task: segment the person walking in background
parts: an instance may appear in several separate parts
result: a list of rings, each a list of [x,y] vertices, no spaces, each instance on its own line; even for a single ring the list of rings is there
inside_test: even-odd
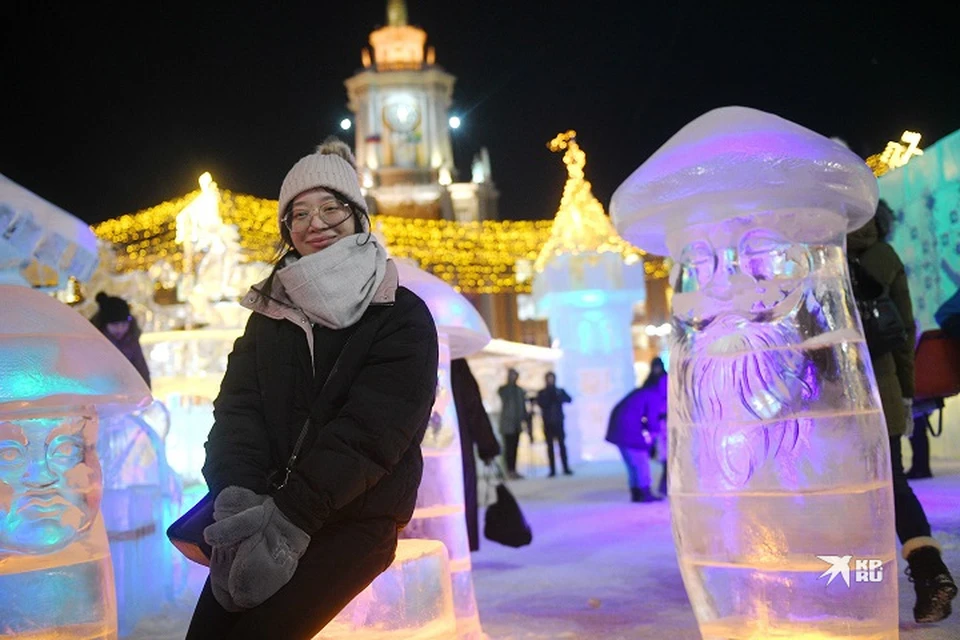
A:
[[[914,342],[908,339],[900,346],[884,353],[870,354],[888,430],[892,465],[896,530],[902,545],[902,554],[909,566],[907,571],[916,593],[914,615],[916,622],[936,622],[951,615],[951,601],[957,594],[957,587],[941,556],[939,543],[931,536],[931,529],[922,506],[907,482],[902,465],[901,437],[913,427],[912,400],[914,393]],[[893,219],[892,211],[882,199],[875,215],[867,224],[846,236],[849,258],[871,277],[886,287],[905,327],[914,327],[914,321],[908,283],[903,264],[894,249],[886,241]]]
[[[563,404],[573,401],[564,389],[556,387],[556,377],[554,373],[550,372],[545,375],[545,388],[539,391],[536,398],[536,402],[540,409],[542,419],[550,469],[549,477],[556,477],[554,443],[558,444],[564,475],[574,475],[568,463],[565,440]]]
[[[658,357],[651,360],[651,370],[642,386],[651,389],[652,401],[648,404],[647,423],[654,440],[654,447],[650,457],[658,460],[663,468],[658,484],[658,496],[667,497],[667,477],[668,440],[667,417],[668,377],[662,360]]]
[[[523,478],[516,470],[517,451],[520,437],[527,414],[525,396],[525,391],[518,385],[519,373],[511,367],[508,371],[507,383],[498,389],[501,405],[499,428],[504,444],[504,456],[508,478],[516,480]]]
[[[666,381],[662,360],[655,358],[651,363],[651,370],[643,385],[627,394],[612,410],[605,439],[619,448],[627,470],[631,501],[639,503],[653,502],[662,499],[651,492],[650,458],[653,450],[666,445],[659,441],[665,416],[665,398],[661,399],[661,383]],[[661,482],[661,495],[665,494],[666,475],[664,472]]]
[[[137,321],[131,314],[129,304],[122,298],[111,296],[104,292],[99,292],[95,298],[99,309],[90,320],[93,325],[104,334],[113,345],[118,348],[137,370],[149,387],[151,383],[150,373],[140,343],[141,330]]]
[[[474,449],[485,465],[490,465],[501,452],[501,448],[494,434],[491,422],[482,401],[481,390],[465,358],[451,360],[451,388],[459,425],[464,483],[465,509],[469,542],[471,551],[478,551],[480,547],[477,472]]]

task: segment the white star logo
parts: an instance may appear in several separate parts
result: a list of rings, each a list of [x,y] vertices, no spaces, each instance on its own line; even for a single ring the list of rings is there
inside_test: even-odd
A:
[[[838,575],[842,577],[847,587],[850,587],[850,567],[851,555],[841,556],[826,555],[824,556],[816,556],[821,560],[831,565],[830,568],[825,571],[817,579],[829,576],[827,583],[828,586]]]

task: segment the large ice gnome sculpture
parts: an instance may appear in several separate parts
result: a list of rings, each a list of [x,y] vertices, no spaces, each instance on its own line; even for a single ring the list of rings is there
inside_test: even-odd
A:
[[[0,636],[6,638],[42,638],[73,639],[116,638],[117,618],[113,578],[106,532],[100,510],[101,472],[96,450],[99,415],[113,410],[126,410],[147,402],[151,393],[133,366],[82,316],[51,297],[25,287],[0,285],[0,510]]]
[[[734,106],[710,112],[684,127],[621,185],[613,197],[612,214],[620,232],[640,249],[674,257],[669,415],[669,477],[674,536],[683,578],[704,638],[898,638],[898,615],[893,503],[888,438],[870,360],[849,284],[844,253],[844,234],[865,224],[877,205],[877,182],[863,161],[838,144],[777,116]]]

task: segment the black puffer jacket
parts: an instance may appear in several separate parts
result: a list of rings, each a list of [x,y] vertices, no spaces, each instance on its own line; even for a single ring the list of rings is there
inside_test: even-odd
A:
[[[284,468],[307,417],[311,420],[309,433],[286,486],[273,494],[279,508],[295,524],[310,534],[329,522],[392,516],[401,526],[411,519],[423,468],[420,446],[436,393],[438,350],[436,328],[426,304],[411,291],[399,287],[393,305],[371,305],[355,325],[338,331],[316,326],[313,330],[315,348],[313,364],[305,331],[290,320],[278,320],[254,312],[242,337],[236,341],[214,409],[215,423],[208,438],[204,476],[213,495],[233,484],[264,494],[269,493],[268,473]]]

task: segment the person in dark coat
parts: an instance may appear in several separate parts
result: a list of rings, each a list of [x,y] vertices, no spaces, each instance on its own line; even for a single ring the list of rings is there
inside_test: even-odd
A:
[[[528,420],[528,414],[526,406],[526,392],[518,385],[519,373],[513,368],[508,370],[508,381],[497,390],[501,401],[499,429],[504,441],[504,456],[507,470],[506,474],[509,479],[518,480],[524,478],[516,470],[517,452],[524,423]]]
[[[90,320],[93,325],[104,334],[113,345],[118,348],[137,370],[149,387],[151,383],[150,373],[140,343],[141,330],[137,321],[131,314],[129,304],[121,298],[108,295],[104,292],[99,292],[95,298],[98,305],[98,310]]]
[[[537,404],[540,408],[547,448],[550,470],[549,477],[556,477],[554,443],[558,444],[564,475],[574,475],[568,463],[565,439],[563,404],[573,401],[565,390],[556,386],[556,377],[554,373],[550,372],[545,375],[545,388],[538,392],[536,400]]]
[[[651,492],[650,453],[660,440],[660,432],[666,417],[666,407],[665,398],[661,398],[661,379],[666,376],[661,358],[655,358],[651,363],[651,370],[643,384],[626,395],[612,410],[605,439],[620,449],[628,475],[628,483],[632,502],[646,503],[662,499]],[[660,494],[665,494],[666,478],[664,474]]]
[[[951,600],[957,595],[957,587],[942,560],[939,545],[931,535],[931,529],[921,504],[908,484],[902,464],[901,439],[913,426],[912,400],[914,395],[914,343],[908,339],[903,345],[889,352],[871,357],[889,435],[894,491],[894,503],[897,534],[902,544],[902,554],[909,564],[908,574],[913,582],[917,598],[913,613],[917,622],[933,622],[944,619],[951,613]],[[876,215],[865,226],[847,235],[848,258],[858,262],[867,273],[887,287],[905,327],[914,328],[914,320],[907,278],[903,264],[894,249],[886,241],[893,219],[892,211],[881,199]]]
[[[470,551],[478,551],[480,547],[479,524],[479,509],[477,472],[474,449],[485,465],[491,465],[502,450],[494,434],[491,422],[483,404],[479,386],[465,358],[451,360],[451,388],[458,418],[464,480],[465,510]]]
[[[352,154],[345,144],[333,138],[294,165],[280,186],[279,221],[286,252],[265,281],[253,287],[241,303],[253,310],[243,335],[236,341],[214,408],[214,423],[207,440],[203,473],[215,502],[214,522],[203,531],[213,549],[209,577],[198,600],[187,638],[311,638],[395,559],[398,531],[411,519],[424,466],[420,447],[436,395],[438,348],[436,327],[424,301],[399,284],[396,268],[372,234]]]

